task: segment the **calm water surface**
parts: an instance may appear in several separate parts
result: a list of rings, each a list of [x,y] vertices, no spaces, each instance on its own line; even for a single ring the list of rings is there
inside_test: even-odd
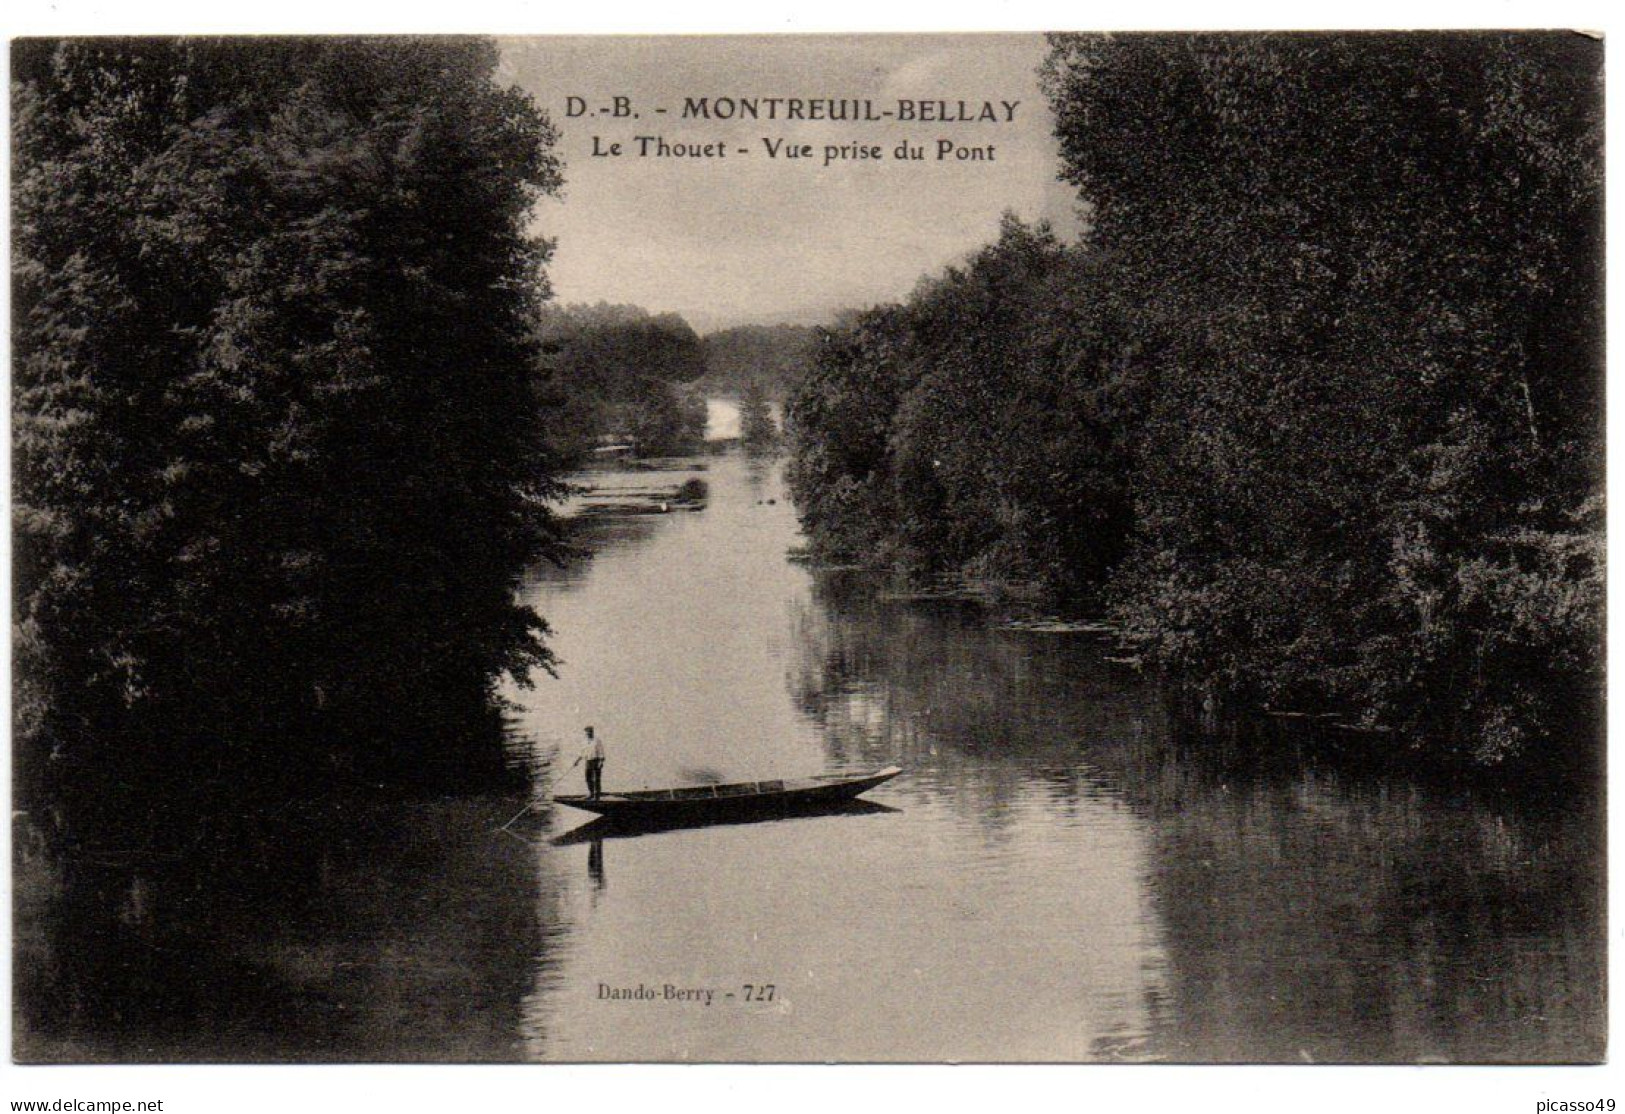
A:
[[[1002,630],[970,604],[895,598],[861,573],[809,570],[785,559],[799,538],[776,464],[729,457],[709,461],[705,511],[582,522],[587,559],[534,572],[524,591],[552,625],[560,676],[520,692],[509,743],[543,784],[578,792],[577,736],[591,722],[606,742],[608,789],[863,770],[895,762],[905,774],[871,793],[876,811],[595,839],[570,835],[588,816],[547,806],[500,830],[525,800],[500,796],[364,801],[294,809],[204,868],[83,858],[54,875],[23,857],[19,906],[18,1052],[24,1059],[1062,1060],[1480,1061],[1596,1059],[1602,1052],[1601,861],[1596,810],[1330,770],[1291,757],[1262,766],[1222,747],[1175,740],[1154,689],[1087,637]],[[680,482],[683,473],[600,473],[593,483],[634,488]],[[711,1004],[663,998],[667,986],[715,993]],[[656,1000],[605,1000],[602,987],[652,990]],[[772,1002],[745,1002],[745,985],[773,984]]]
[[[666,833],[546,848],[558,917],[571,925],[526,1003],[528,1051],[549,1058],[1417,1060],[1558,1059],[1595,1055],[1600,1002],[1593,817],[1484,799],[1373,776],[1340,776],[1291,762],[1251,771],[1173,742],[1158,694],[1085,637],[1000,630],[972,605],[895,599],[862,574],[808,571],[783,559],[798,534],[776,467],[730,457],[705,473],[714,495],[705,513],[606,523],[593,531],[594,560],[535,580],[532,598],[555,625],[563,678],[527,695],[523,727],[541,761],[572,752],[577,725],[593,721],[610,745],[610,787],[852,771],[895,762],[907,773],[869,796],[896,811]],[[758,1007],[602,1001],[598,985],[738,987],[772,981],[778,1001]]]

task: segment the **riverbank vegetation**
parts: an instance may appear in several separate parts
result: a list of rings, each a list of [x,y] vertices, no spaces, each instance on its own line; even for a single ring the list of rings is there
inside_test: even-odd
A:
[[[749,379],[744,385],[739,401],[740,443],[747,452],[759,454],[775,451],[779,442],[779,428],[774,418],[766,390],[757,379]]]
[[[741,398],[749,384],[755,383],[772,399],[779,400],[787,396],[809,367],[817,341],[817,329],[807,325],[778,324],[774,325],[743,325],[707,334],[702,340],[707,371],[699,384],[707,395]]]
[[[15,714],[19,778],[137,789],[144,778],[262,782],[322,781],[341,769],[408,774],[455,767],[465,779],[502,762],[489,724],[498,680],[548,666],[542,618],[513,601],[520,571],[560,547],[549,502],[558,492],[533,382],[547,245],[527,233],[532,202],[561,185],[553,126],[524,93],[495,85],[496,46],[476,39],[21,40],[13,46]]]
[[[699,337],[682,317],[671,313],[652,315],[639,306],[598,304],[544,307],[538,332],[542,348],[538,394],[550,417],[553,444],[567,459],[582,461],[603,444],[618,445],[638,456],[667,456],[697,450],[705,435],[706,397],[695,383],[707,370],[706,355]]]
[[[828,556],[879,558],[921,576],[972,576],[1023,585],[1062,607],[1109,616],[1141,659],[1185,680],[1211,707],[1304,709],[1395,732],[1435,752],[1490,762],[1538,752],[1600,703],[1602,583],[1601,178],[1600,45],[1582,35],[1054,36],[1042,79],[1056,117],[1063,177],[1078,188],[1089,227],[1077,244],[1007,217],[994,244],[925,283],[905,302],[851,315],[826,334],[787,409],[793,491],[814,546]]]

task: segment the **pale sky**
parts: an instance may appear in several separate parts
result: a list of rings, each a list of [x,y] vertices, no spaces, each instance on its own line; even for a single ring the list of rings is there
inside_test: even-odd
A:
[[[562,200],[544,200],[537,210],[537,228],[559,242],[549,271],[558,301],[632,303],[654,312],[676,311],[702,332],[743,323],[820,322],[839,309],[905,298],[918,280],[994,238],[1000,213],[1010,208],[1026,219],[1048,218],[1069,237],[1077,228],[1074,192],[1058,181],[1051,117],[1036,84],[1035,69],[1046,52],[1041,35],[994,35],[571,37],[502,39],[502,81],[527,89],[560,129],[566,182]],[[960,103],[974,116],[989,101],[1002,122],[858,122],[681,119],[685,98],[775,97],[874,101],[874,112],[896,111],[898,98]],[[637,158],[636,135],[660,135],[669,142],[725,144],[722,159]],[[567,98],[578,95],[593,109],[606,110],[616,95],[628,97],[639,119],[567,115]],[[884,159],[823,164],[823,146],[856,142],[881,146]],[[768,158],[762,140],[780,137],[815,147],[812,161]],[[993,161],[936,160],[939,137],[968,148],[993,146]],[[904,139],[927,148],[924,162],[893,161],[893,151]],[[593,136],[624,145],[622,158],[592,157]],[[1019,102],[1009,123],[1002,102]]]

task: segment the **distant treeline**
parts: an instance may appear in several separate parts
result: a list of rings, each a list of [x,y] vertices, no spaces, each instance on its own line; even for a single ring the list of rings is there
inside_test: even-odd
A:
[[[542,349],[538,386],[542,407],[549,412],[554,447],[568,460],[580,461],[602,442],[628,446],[639,456],[669,455],[696,449],[705,436],[706,399],[696,382],[707,370],[701,340],[684,319],[674,313],[652,315],[639,306],[599,304],[544,308],[538,331]]]
[[[708,394],[741,397],[755,384],[770,398],[781,399],[787,396],[810,366],[816,348],[818,331],[810,326],[781,324],[777,325],[745,325],[708,334],[702,339],[707,370],[700,384]]]
[[[1055,36],[1041,77],[1056,117],[1064,178],[1078,187],[1089,229],[1075,245],[1007,217],[997,242],[923,285],[907,302],[860,313],[822,336],[813,370],[790,398],[791,482],[812,542],[825,553],[885,559],[923,576],[974,576],[1040,592],[1053,604],[1108,614],[1147,663],[1168,669],[1220,707],[1331,712],[1436,750],[1492,762],[1539,748],[1599,703],[1602,650],[1601,45],[1584,35],[1547,34]]]
[[[524,93],[496,86],[497,48],[479,39],[22,39],[13,44],[13,405],[16,733],[20,775],[82,792],[168,778],[163,801],[236,771],[242,792],[288,778],[320,781],[345,768],[411,773],[500,769],[500,751],[466,745],[488,719],[499,678],[549,665],[542,619],[513,601],[520,572],[559,547],[547,502],[557,494],[547,429],[534,399],[545,246],[526,232],[534,199],[560,187],[554,128]]]

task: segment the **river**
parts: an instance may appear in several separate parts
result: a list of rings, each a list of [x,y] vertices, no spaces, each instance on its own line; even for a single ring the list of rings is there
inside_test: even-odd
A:
[[[633,488],[704,478],[710,497],[703,511],[578,520],[579,561],[534,570],[523,590],[552,626],[559,676],[515,692],[509,745],[543,786],[579,792],[578,735],[590,723],[606,742],[608,789],[902,767],[903,775],[872,792],[873,811],[575,841],[586,814],[544,804],[503,827],[527,802],[505,794],[383,797],[307,807],[205,871],[87,861],[19,898],[18,1050],[20,1059],[281,1060],[630,1060],[1551,1061],[1596,1059],[1603,1051],[1602,855],[1597,805],[1568,806],[1316,762],[1295,750],[1269,761],[1175,734],[1153,682],[1106,659],[1111,650],[1089,636],[1001,628],[971,602],[899,597],[866,572],[810,569],[786,558],[800,540],[778,461],[709,457],[703,471],[598,473],[592,483]]]

